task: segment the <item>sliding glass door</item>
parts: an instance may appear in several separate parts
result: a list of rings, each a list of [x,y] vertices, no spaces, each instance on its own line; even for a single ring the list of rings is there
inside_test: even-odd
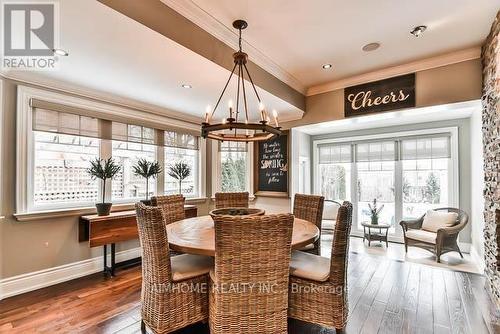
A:
[[[430,208],[452,206],[451,192],[453,169],[450,145],[450,134],[404,137],[396,137],[389,139],[376,139],[358,141],[323,143],[317,145],[316,155],[315,191],[329,199],[338,201],[349,200],[354,206],[352,230],[354,234],[362,234],[362,223],[370,220],[370,212],[369,205],[375,200],[379,208],[383,205],[378,221],[390,224],[389,235],[396,240],[403,237],[399,222],[404,219],[413,219],[421,216]]]

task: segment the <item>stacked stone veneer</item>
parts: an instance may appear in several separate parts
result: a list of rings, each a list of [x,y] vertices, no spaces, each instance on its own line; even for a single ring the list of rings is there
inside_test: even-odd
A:
[[[500,260],[499,239],[500,227],[497,212],[500,208],[500,33],[500,10],[494,22],[489,35],[482,49],[483,79],[483,91],[482,102],[483,106],[482,121],[484,150],[485,184],[484,194],[485,200],[485,210],[484,214],[485,222],[484,234],[485,238],[485,274],[487,278],[489,290],[493,301],[499,311],[500,307]]]

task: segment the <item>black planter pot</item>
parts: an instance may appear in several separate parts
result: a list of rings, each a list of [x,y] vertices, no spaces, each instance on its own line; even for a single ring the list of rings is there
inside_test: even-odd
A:
[[[112,203],[96,203],[97,215],[100,216],[104,216],[109,215],[112,205]]]
[[[140,202],[147,206],[151,206],[151,200],[140,200]]]

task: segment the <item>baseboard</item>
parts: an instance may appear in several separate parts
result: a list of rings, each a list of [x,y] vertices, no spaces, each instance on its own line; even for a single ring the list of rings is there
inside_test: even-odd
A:
[[[471,245],[470,249],[470,253],[471,259],[478,267],[482,275],[484,273],[485,265],[485,263],[483,257],[480,256],[477,250],[474,246]]]
[[[0,280],[0,300],[13,296],[46,287],[88,275],[99,272],[103,270],[103,258],[102,256],[55,267],[11,277]],[[116,253],[116,262],[120,262],[136,258],[141,256],[141,250],[139,247]],[[108,256],[108,264],[110,263],[109,254]]]

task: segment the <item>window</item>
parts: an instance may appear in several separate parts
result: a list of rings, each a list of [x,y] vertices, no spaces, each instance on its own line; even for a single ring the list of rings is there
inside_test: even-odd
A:
[[[146,183],[145,179],[134,174],[133,167],[141,158],[151,162],[156,160],[155,132],[154,129],[141,126],[112,122],[112,156],[116,162],[121,166],[120,172],[112,181],[112,201],[139,199],[144,199],[155,194],[156,179],[150,178],[148,186],[148,193],[146,196]]]
[[[37,109],[33,114],[33,136],[34,140],[33,183],[32,194],[30,206],[35,209],[52,208],[63,205],[68,206],[77,204],[84,206],[96,202],[98,195],[98,181],[92,180],[86,171],[90,160],[99,157],[100,140],[96,137],[98,133],[97,119],[72,114],[55,112],[41,109]]]
[[[448,185],[450,164],[449,137],[437,137],[435,138],[428,138],[405,140],[401,141],[402,149],[402,155],[403,183],[402,187],[403,197],[403,219],[408,219],[417,218],[424,214],[428,209],[438,207],[444,207],[448,205],[449,201]]]
[[[249,166],[250,162],[248,158],[248,144],[241,142],[224,142],[219,143],[220,165],[220,173],[219,177],[220,181],[220,191],[225,192],[240,192],[249,190]]]
[[[379,217],[382,222],[391,224],[390,233],[400,235],[397,224],[400,220],[419,217],[431,208],[453,206],[457,197],[452,198],[453,177],[457,172],[452,162],[451,147],[452,133],[446,133],[383,139],[371,138],[373,139],[348,142],[322,143],[317,146],[316,191],[327,198],[339,201],[346,200],[352,201],[355,209],[353,230],[362,231],[361,223],[370,220],[370,211],[368,205],[376,199],[379,207],[385,205]]]
[[[192,135],[173,132],[169,131],[165,131],[164,136],[165,146],[164,153],[164,157],[166,169],[165,178],[165,194],[176,194],[181,193],[186,197],[199,197],[199,149],[198,138]],[[189,169],[189,175],[184,179],[179,181],[179,174],[175,172],[175,168],[179,168],[183,165]]]
[[[326,199],[335,200],[340,202],[351,199],[351,164],[352,160],[351,153],[351,145],[326,145],[319,147],[319,166],[320,192]]]
[[[178,183],[173,184],[166,174],[169,163],[181,160],[190,165],[191,175],[182,182],[182,193],[187,197],[195,197],[204,196],[204,182],[200,179],[206,177],[199,165],[205,161],[204,147],[199,145],[200,140],[198,136],[166,130],[162,128],[164,124],[193,130],[190,125],[184,122],[144,112],[23,86],[18,86],[17,122],[17,143],[16,218],[21,219],[36,219],[37,215],[36,211],[84,208],[92,207],[103,199],[107,202],[131,204],[154,194],[178,192]],[[102,194],[102,182],[91,178],[87,171],[90,166],[90,160],[113,158],[122,168],[106,189],[106,193]],[[133,167],[139,159],[158,161],[163,171],[156,179],[150,178],[147,188],[144,178],[134,175]],[[145,120],[150,124],[159,124],[159,128],[150,127],[140,123]]]

